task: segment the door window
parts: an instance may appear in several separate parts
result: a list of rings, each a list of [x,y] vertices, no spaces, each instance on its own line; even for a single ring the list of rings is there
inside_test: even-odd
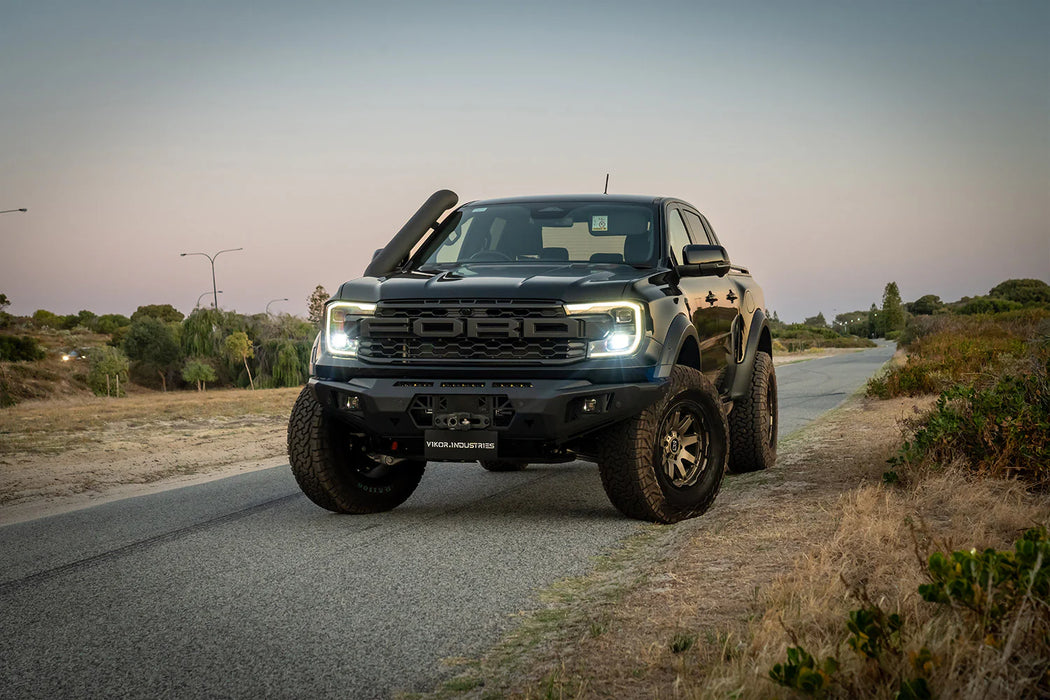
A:
[[[673,259],[676,264],[681,264],[682,260],[682,253],[684,246],[692,244],[685,224],[678,209],[671,209],[668,214],[668,233],[669,245]]]
[[[691,231],[692,237],[697,243],[706,244],[713,244],[703,225],[701,218],[698,214],[688,210],[682,210]]]

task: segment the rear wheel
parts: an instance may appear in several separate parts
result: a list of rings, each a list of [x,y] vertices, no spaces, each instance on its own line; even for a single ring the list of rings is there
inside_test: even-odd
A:
[[[350,433],[347,426],[326,413],[318,402],[310,387],[306,387],[296,401],[289,422],[287,442],[290,465],[298,485],[311,501],[325,509],[341,513],[371,513],[391,510],[405,501],[415,491],[424,471],[426,462],[405,460],[387,465],[372,459]]]
[[[731,443],[729,471],[735,473],[743,473],[763,470],[773,466],[777,456],[778,422],[778,401],[776,377],[772,358],[767,352],[757,352],[747,395],[735,401],[729,417]]]
[[[483,468],[491,472],[509,472],[522,471],[528,466],[528,462],[524,462],[505,460],[483,460],[479,462]]]
[[[728,447],[727,426],[719,395],[713,385],[699,371],[683,366],[674,366],[668,395],[639,414],[609,429],[600,440],[599,468],[604,488],[614,506],[630,518],[670,523],[701,515],[713,502],[724,476]]]

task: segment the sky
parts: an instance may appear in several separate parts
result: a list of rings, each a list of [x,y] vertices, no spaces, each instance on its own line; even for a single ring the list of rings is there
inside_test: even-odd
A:
[[[305,315],[307,298],[318,284],[331,291],[355,276],[432,192],[451,188],[464,201],[499,196],[601,192],[607,172],[612,193],[676,196],[703,210],[735,263],[749,268],[765,291],[767,307],[787,321],[869,308],[895,280],[905,301],[934,293],[946,301],[981,294],[1008,277],[1050,278],[1050,2],[767,1],[763,2],[314,2],[68,2],[0,0],[0,210],[27,207],[27,213],[0,214],[0,290],[11,300],[10,313],[130,313],[140,305],[169,303],[185,313],[212,294],[209,260],[179,253],[244,248],[215,259],[220,307],[248,314],[269,310]]]

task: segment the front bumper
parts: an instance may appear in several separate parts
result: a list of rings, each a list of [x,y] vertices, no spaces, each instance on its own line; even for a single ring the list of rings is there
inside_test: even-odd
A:
[[[439,406],[451,406],[450,412],[469,405],[481,405],[480,414],[489,411],[490,422],[476,427],[497,432],[499,439],[499,459],[532,459],[553,458],[566,443],[637,414],[663,396],[668,382],[661,379],[639,383],[598,384],[584,379],[484,380],[358,377],[345,380],[309,380],[320,404],[358,431],[368,436],[379,451],[409,457],[422,456],[425,431],[439,427],[432,422],[444,409]],[[469,438],[473,430],[461,430],[463,438]]]

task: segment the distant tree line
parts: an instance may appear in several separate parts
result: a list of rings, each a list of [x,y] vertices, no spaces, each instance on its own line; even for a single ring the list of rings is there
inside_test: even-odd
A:
[[[156,389],[194,388],[201,391],[210,385],[254,388],[294,387],[306,382],[310,351],[320,324],[291,315],[246,314],[212,309],[195,309],[188,317],[169,304],[140,305],[130,318],[119,314],[98,315],[86,310],[63,316],[40,308],[29,317],[15,317],[5,311],[10,302],[6,295],[0,295],[0,361],[33,361],[43,359],[46,353],[34,337],[11,334],[12,330],[65,333],[71,339],[90,337],[89,333],[107,336],[102,347],[93,347],[87,352],[90,365],[86,382],[97,395],[123,396],[129,382]],[[310,297],[311,307],[329,298],[319,286]]]
[[[839,313],[829,325],[822,313],[807,318],[801,323],[788,324],[781,322],[774,312],[771,324],[772,335],[790,346],[833,346],[843,344],[838,338],[897,338],[911,316],[946,314],[972,315],[1007,312],[1027,308],[1044,308],[1050,310],[1050,285],[1038,279],[1011,279],[994,286],[986,296],[966,297],[954,302],[945,303],[935,294],[926,294],[911,302],[903,303],[897,282],[890,282],[885,286],[881,306],[873,303],[869,309]]]

